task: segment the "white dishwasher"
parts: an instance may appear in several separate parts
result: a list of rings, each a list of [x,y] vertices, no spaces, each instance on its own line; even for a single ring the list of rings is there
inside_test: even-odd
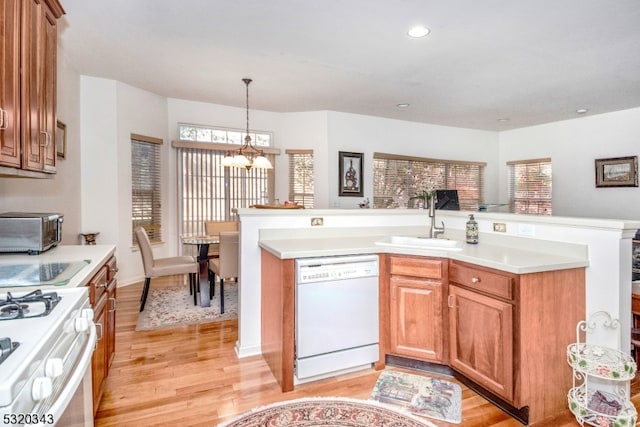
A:
[[[295,338],[295,375],[294,382],[301,383],[369,367],[379,359],[379,334],[378,285],[379,267],[377,255],[354,255],[296,259]]]

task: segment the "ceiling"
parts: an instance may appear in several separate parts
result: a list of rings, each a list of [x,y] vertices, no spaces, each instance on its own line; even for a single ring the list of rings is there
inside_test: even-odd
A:
[[[589,115],[640,107],[640,0],[332,0],[312,1],[290,0],[116,0],[104,1],[62,0],[66,13],[59,25],[60,43],[69,62],[80,74],[117,80],[163,96],[240,107],[245,107],[244,76],[254,79],[249,89],[251,109],[285,112],[329,110],[451,126],[489,130],[505,130],[579,117],[575,110],[586,107]],[[431,28],[431,35],[420,39],[409,38],[405,33],[416,23]],[[411,106],[399,109],[398,103],[407,103]]]

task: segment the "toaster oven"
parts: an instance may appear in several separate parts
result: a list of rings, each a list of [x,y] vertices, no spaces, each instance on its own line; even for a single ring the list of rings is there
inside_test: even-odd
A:
[[[62,237],[62,229],[63,215],[56,213],[38,213],[9,212],[0,214],[0,252],[5,253],[23,252],[33,255],[38,254],[58,245]]]

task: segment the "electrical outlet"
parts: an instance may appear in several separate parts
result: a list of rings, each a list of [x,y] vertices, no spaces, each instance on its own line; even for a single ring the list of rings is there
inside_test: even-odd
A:
[[[311,220],[311,226],[323,226],[323,217],[312,217]]]
[[[502,232],[502,233],[506,232],[506,224],[504,223],[493,223],[493,231],[496,232]]]

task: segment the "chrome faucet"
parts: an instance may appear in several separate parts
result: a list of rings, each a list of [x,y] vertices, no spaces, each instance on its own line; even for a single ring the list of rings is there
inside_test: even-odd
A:
[[[428,205],[428,214],[430,219],[429,230],[429,238],[437,238],[441,234],[445,233],[445,226],[443,221],[441,221],[442,227],[435,226],[436,221],[435,212],[435,194],[427,200]]]

